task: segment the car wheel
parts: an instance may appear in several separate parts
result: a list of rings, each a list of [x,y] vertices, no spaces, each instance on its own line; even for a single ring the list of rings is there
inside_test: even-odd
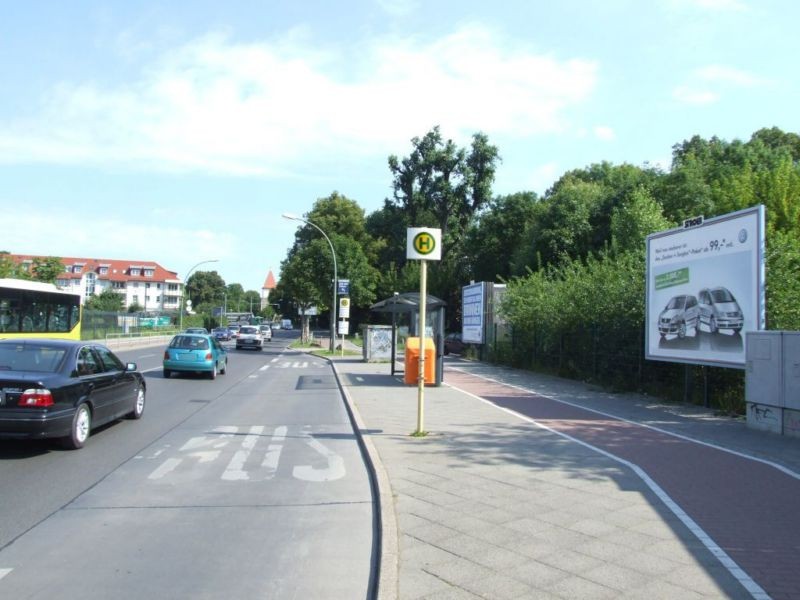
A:
[[[163,376],[165,379],[169,379],[171,377],[172,373],[172,371],[168,369],[163,369]]]
[[[215,362],[210,373],[210,378],[211,380],[215,380],[217,376],[218,371],[217,370],[217,366],[216,362]]]
[[[82,448],[89,436],[91,429],[91,411],[86,403],[81,403],[77,408],[71,424],[70,434],[62,439],[62,443],[65,448],[73,450]]]
[[[681,339],[685,338],[686,334],[686,324],[685,322],[681,322],[678,328],[677,336]]]
[[[137,393],[137,397],[135,403],[133,411],[126,416],[130,419],[137,420],[141,418],[143,414],[145,407],[145,400],[146,396],[144,387],[140,387]]]
[[[712,316],[709,322],[709,331],[712,333],[716,333],[718,329],[717,326],[716,322],[715,317]]]
[[[450,354],[450,350],[445,345],[444,351],[444,355],[446,356]]]

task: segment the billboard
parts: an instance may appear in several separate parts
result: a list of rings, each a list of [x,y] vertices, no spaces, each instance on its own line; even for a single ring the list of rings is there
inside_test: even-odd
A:
[[[481,282],[462,287],[462,338],[463,342],[480,344],[484,343],[483,335],[484,331],[484,317],[485,313],[484,298],[484,283]]]
[[[764,206],[758,206],[704,221],[700,218],[687,221],[683,227],[653,234],[647,237],[645,353],[646,359],[738,368],[745,368],[745,331],[762,330],[765,322],[764,281]]]

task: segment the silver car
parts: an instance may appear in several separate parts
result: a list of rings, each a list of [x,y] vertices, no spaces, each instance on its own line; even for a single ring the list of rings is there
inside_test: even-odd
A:
[[[699,322],[699,308],[697,298],[692,295],[680,295],[672,298],[660,314],[658,320],[658,327],[661,338],[669,334],[673,334],[681,338],[685,337],[688,329],[696,329]]]
[[[720,330],[730,330],[737,334],[742,330],[744,319],[742,311],[733,294],[725,287],[714,288],[701,290],[698,295],[698,300],[700,311],[700,322],[707,327],[709,332],[714,333]]]

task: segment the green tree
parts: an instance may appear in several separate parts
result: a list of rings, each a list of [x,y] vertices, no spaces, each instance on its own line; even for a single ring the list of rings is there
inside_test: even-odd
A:
[[[111,287],[103,290],[100,294],[93,296],[86,301],[85,308],[91,310],[114,312],[121,312],[124,308],[124,300],[122,295],[116,292]]]
[[[59,275],[65,271],[61,258],[49,256],[50,257],[37,257],[33,259],[32,271],[32,275],[35,280],[50,283],[54,283]]]
[[[215,271],[195,271],[186,282],[186,295],[191,301],[193,306],[198,307],[205,304],[217,303],[221,302],[225,292],[225,283],[221,276]]]
[[[515,273],[514,261],[509,259],[519,247],[524,246],[527,239],[526,233],[533,227],[536,218],[538,197],[532,192],[522,192],[492,199],[485,211],[481,212],[476,222],[469,230],[466,238],[465,249],[471,265],[472,279],[479,281],[488,281],[505,280],[515,274],[521,274],[525,270]]]
[[[406,212],[411,226],[427,226],[441,228],[443,243],[443,257],[456,250],[472,221],[473,216],[490,201],[492,185],[499,156],[497,148],[488,142],[488,137],[482,133],[474,133],[470,149],[458,148],[452,140],[444,140],[437,125],[422,138],[411,139],[413,149],[409,156],[399,160],[394,154],[388,158],[389,167],[393,177],[394,203]]]
[[[11,260],[9,251],[0,251],[0,278],[14,278],[16,275],[16,264]]]
[[[640,255],[644,255],[647,234],[670,228],[670,222],[664,217],[661,205],[656,202],[648,190],[640,188],[633,192],[624,204],[614,209],[611,220],[612,240],[612,245],[616,252],[634,252]]]

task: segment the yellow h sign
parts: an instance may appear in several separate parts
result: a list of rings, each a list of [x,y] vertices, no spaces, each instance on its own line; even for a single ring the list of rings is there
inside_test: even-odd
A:
[[[407,233],[407,258],[417,260],[441,260],[441,230],[430,228],[408,228]]]

